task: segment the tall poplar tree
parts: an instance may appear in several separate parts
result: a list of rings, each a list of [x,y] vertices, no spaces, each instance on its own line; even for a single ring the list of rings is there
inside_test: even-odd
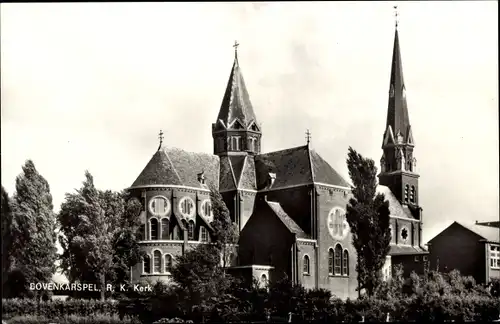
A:
[[[140,259],[139,247],[135,235],[137,229],[141,207],[138,201],[130,200],[126,203],[126,194],[110,191],[100,191],[95,187],[92,175],[86,170],[83,186],[74,193],[68,193],[60,211],[58,218],[62,234],[60,240],[63,250],[61,266],[71,282],[78,281],[88,283],[98,283],[101,290],[101,299],[105,299],[105,285],[108,281],[114,284],[127,283],[130,266],[135,265]]]
[[[2,289],[4,292],[4,296],[9,294],[4,290],[11,264],[11,249],[12,237],[11,233],[12,227],[12,214],[10,197],[2,185],[1,188],[1,209],[2,243]]]
[[[352,241],[357,253],[357,264],[356,269],[358,276],[359,290],[365,289],[370,297],[372,296],[376,288],[380,285],[382,278],[382,269],[386,261],[386,257],[389,252],[391,236],[389,225],[389,203],[385,200],[385,196],[380,193],[376,194],[377,181],[376,177],[377,169],[373,160],[362,156],[349,146],[347,162],[350,177],[354,186],[352,192],[353,196],[348,203],[346,217],[351,229],[352,235]]]
[[[13,262],[12,268],[23,276],[26,284],[37,282],[50,282],[56,268],[57,253],[56,244],[57,240],[56,229],[56,216],[53,210],[52,196],[48,182],[39,174],[32,160],[27,160],[22,168],[23,172],[16,178],[16,191],[12,200],[12,223],[11,232],[12,236],[11,249]]]

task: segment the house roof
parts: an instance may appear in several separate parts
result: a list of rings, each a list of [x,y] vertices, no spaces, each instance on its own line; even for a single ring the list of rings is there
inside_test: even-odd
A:
[[[207,183],[213,183],[217,189],[219,185],[219,157],[211,154],[189,152],[177,148],[161,147],[153,156],[149,162],[134,182],[132,187],[151,185],[180,185],[184,186],[205,188],[198,180],[198,174],[204,172]]]
[[[414,218],[409,210],[404,208],[392,192],[389,187],[381,185],[378,185],[375,192],[384,194],[384,195],[386,199],[389,203],[390,216],[395,217],[400,217],[404,218],[415,219]]]
[[[348,183],[316,152],[307,145],[268,153],[255,156],[255,164],[257,175],[257,187],[262,190],[267,184],[267,176],[269,172],[276,173],[276,179],[272,188],[277,188],[303,184],[310,184],[317,182],[331,185],[342,186],[348,188],[350,187]]]
[[[298,238],[306,238],[307,236],[305,232],[301,229],[299,225],[297,225],[295,221],[284,211],[282,207],[278,202],[274,202],[266,201],[267,204],[275,214],[288,229],[291,233],[296,234]]]
[[[426,254],[429,252],[428,251],[421,247],[412,246],[394,245],[390,245],[390,248],[389,255],[413,255]]]
[[[490,242],[500,243],[500,237],[499,239],[500,232],[498,228],[491,226],[469,223],[455,222],[457,221],[453,222],[475,233],[480,236],[483,240]]]

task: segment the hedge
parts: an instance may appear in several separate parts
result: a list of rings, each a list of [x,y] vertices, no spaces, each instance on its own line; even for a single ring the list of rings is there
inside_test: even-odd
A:
[[[58,300],[38,301],[34,299],[2,299],[2,313],[3,318],[11,318],[17,316],[23,316],[28,315],[39,316],[49,318],[56,318],[73,315],[84,316],[98,315],[113,316],[118,316],[118,302],[107,300],[108,301],[75,299],[67,300]]]
[[[284,311],[292,311],[294,321],[327,322],[359,322],[364,316],[365,322],[385,322],[389,312],[391,321],[406,322],[439,322],[453,320],[458,322],[467,321],[481,321],[490,322],[500,317],[500,299],[483,296],[429,295],[431,296],[416,296],[400,299],[387,300],[369,299],[347,300],[333,299],[327,303],[322,299],[296,304],[293,309],[279,311],[265,300],[262,304],[252,299],[243,300],[226,298],[223,302],[216,303],[213,309],[195,310],[186,313],[180,305],[169,298],[156,297],[124,300],[120,302],[91,300],[60,300],[40,302],[28,299],[12,299],[2,300],[3,317],[19,322],[32,323],[48,323],[47,319],[65,319],[61,323],[89,323],[89,318],[99,315],[103,318],[95,323],[118,323],[122,320],[130,321],[131,317],[148,324],[161,320],[160,324],[175,318],[197,322],[246,321],[266,321],[266,310],[271,310],[271,318],[288,318]],[[25,319],[16,321],[15,317],[21,317]]]

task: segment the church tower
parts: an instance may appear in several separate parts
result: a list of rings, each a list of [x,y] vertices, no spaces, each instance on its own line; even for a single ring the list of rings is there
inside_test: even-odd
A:
[[[415,145],[409,118],[406,94],[406,89],[404,81],[397,23],[396,24],[389,91],[389,96],[387,118],[382,147],[383,153],[381,160],[381,172],[379,175],[379,183],[390,188],[402,205],[408,207],[417,218],[419,218],[418,197],[418,180],[419,176],[416,172],[416,160],[414,156],[414,149]]]
[[[238,63],[237,50],[238,43],[235,43],[235,57],[224,96],[222,102],[216,122],[212,124],[212,135],[214,142],[214,154],[221,156],[234,155],[255,155],[260,153],[261,147],[261,130],[256,118],[244,81],[242,73]]]

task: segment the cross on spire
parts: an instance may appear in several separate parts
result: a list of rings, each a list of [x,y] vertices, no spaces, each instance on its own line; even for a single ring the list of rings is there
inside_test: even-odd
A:
[[[235,48],[235,58],[237,58],[237,49],[240,44],[235,40],[233,47]]]
[[[311,134],[309,130],[309,129],[307,129],[305,135],[306,133],[306,137],[307,145],[311,144],[310,143],[311,138]]]
[[[159,135],[159,141],[160,139],[159,146],[159,150],[161,147],[163,142],[164,136],[163,136],[164,134],[162,130],[160,130]]]
[[[399,23],[398,18],[399,14],[398,13],[398,7],[397,5],[393,7],[394,9],[395,23],[396,29],[398,26],[398,21]]]

